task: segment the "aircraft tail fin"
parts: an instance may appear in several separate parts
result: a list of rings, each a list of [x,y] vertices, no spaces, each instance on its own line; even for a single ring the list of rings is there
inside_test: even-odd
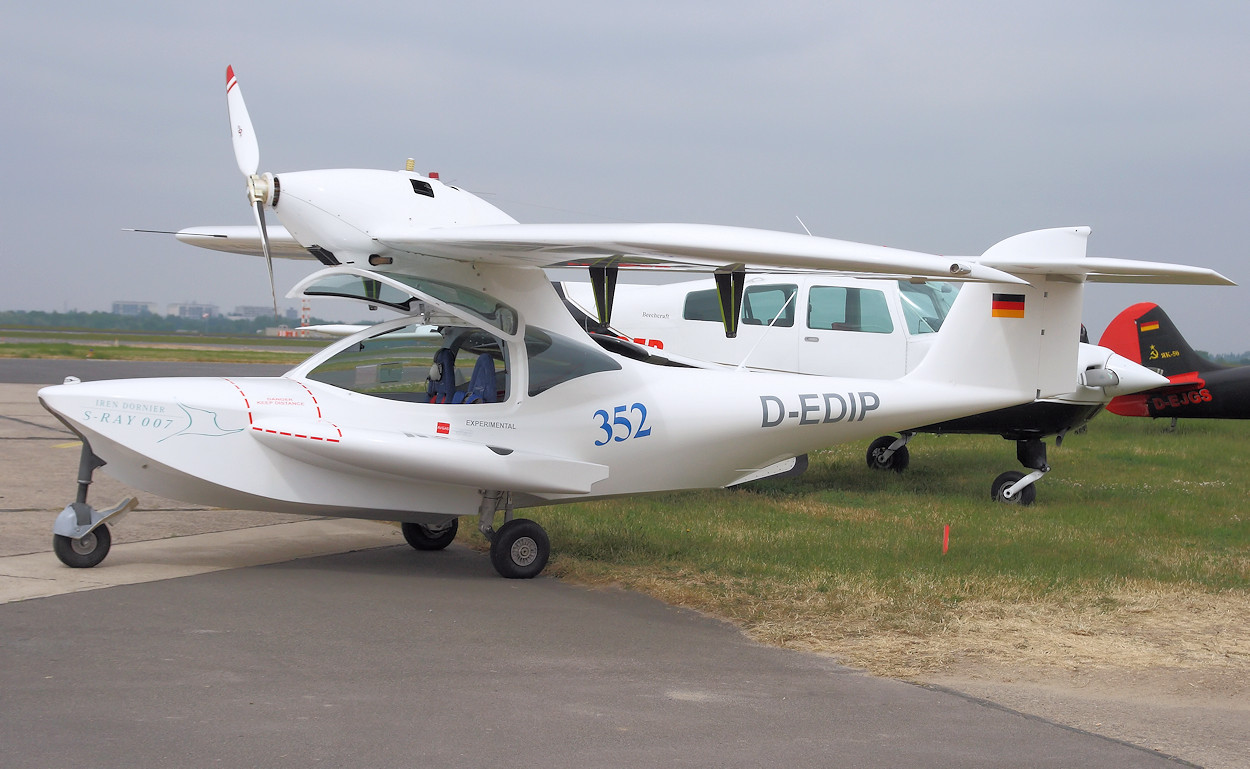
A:
[[[920,365],[908,376],[938,382],[971,384],[1020,391],[1036,399],[1072,392],[1076,388],[1084,276],[1067,273],[1059,275],[1030,275],[1031,285],[968,283],[963,286],[932,347]],[[1021,261],[1037,260],[1039,254],[1069,261],[1084,259],[1089,227],[1073,227],[1029,232],[999,242],[984,255],[1005,260],[1017,255]],[[1005,359],[987,360],[986,350],[1007,350]]]
[[[1164,311],[1156,304],[1147,302],[1133,305],[1120,312],[1110,323],[1099,341],[1100,345],[1146,367],[1155,369],[1172,380],[1193,373],[1223,367],[1199,355],[1187,342]]]

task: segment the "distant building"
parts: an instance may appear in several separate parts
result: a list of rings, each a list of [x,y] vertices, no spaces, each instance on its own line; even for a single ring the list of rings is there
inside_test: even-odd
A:
[[[262,317],[270,317],[273,313],[273,308],[271,305],[249,306],[236,306],[232,315],[246,319],[251,320]]]
[[[132,316],[155,314],[156,310],[156,304],[152,302],[122,301],[114,301],[112,304],[112,313],[117,315]]]
[[[219,310],[216,305],[191,302],[189,303],[180,303],[170,304],[168,307],[167,315],[182,318],[186,318],[199,319],[209,317],[215,317],[219,315]]]

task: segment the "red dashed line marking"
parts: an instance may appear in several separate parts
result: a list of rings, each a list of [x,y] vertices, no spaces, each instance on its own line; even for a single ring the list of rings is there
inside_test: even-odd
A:
[[[239,385],[228,378],[224,379],[237,389],[243,399],[247,410],[249,425],[253,424],[253,417],[250,405],[250,401]]]
[[[317,415],[319,419],[322,418],[322,413],[320,409],[319,404],[314,394],[301,382],[297,382],[309,395],[317,410]]]
[[[253,426],[253,430],[270,434],[297,438],[335,443],[341,442],[342,433],[337,426],[332,425],[338,432],[339,438],[326,437],[298,434]]]
[[[330,424],[336,431],[339,437],[335,438],[310,435],[296,434],[258,427],[254,425],[253,415],[251,410],[250,401],[240,386],[228,378],[222,378],[236,388],[243,399],[247,410],[249,424],[255,431],[287,437],[291,437],[335,443],[341,442],[342,434],[341,429],[336,425]],[[303,383],[297,382],[309,395],[316,408],[318,419],[322,417],[321,409],[314,395]]]

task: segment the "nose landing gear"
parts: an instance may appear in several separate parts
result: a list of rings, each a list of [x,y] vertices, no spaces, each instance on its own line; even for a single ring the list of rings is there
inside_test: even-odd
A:
[[[107,555],[111,546],[111,533],[105,522],[117,522],[121,516],[137,507],[137,498],[128,497],[114,507],[104,510],[96,510],[87,503],[87,493],[94,471],[106,463],[91,451],[90,447],[84,440],[80,457],[77,498],[58,515],[53,528],[53,551],[62,562],[72,568],[89,568],[98,565]]]

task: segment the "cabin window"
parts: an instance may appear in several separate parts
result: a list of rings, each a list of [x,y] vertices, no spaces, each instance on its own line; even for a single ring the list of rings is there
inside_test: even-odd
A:
[[[509,306],[480,291],[449,283],[402,274],[387,274],[388,278],[411,287],[415,290],[443,302],[459,311],[467,313],[510,336],[516,333],[518,324],[516,311]]]
[[[795,309],[794,297],[797,290],[797,285],[761,285],[747,287],[744,291],[741,319],[741,324],[786,327],[792,327],[794,323]]]
[[[928,281],[916,284],[906,280],[899,281],[901,303],[908,330],[911,334],[926,334],[938,331],[949,312],[962,284],[938,281]]]
[[[691,292],[687,294],[683,311],[683,319],[690,320],[722,322],[720,307],[715,289]]]
[[[448,327],[441,332],[433,327],[409,325],[389,331],[357,343],[335,354],[309,372],[308,378],[341,388],[372,396],[418,403],[481,403],[500,402],[506,399],[509,385],[506,346],[498,337],[477,329]],[[475,368],[482,369],[474,380]]]
[[[525,343],[529,366],[529,381],[528,392],[530,396],[535,396],[564,382],[593,373],[621,369],[620,364],[598,349],[572,341],[562,336],[530,327],[525,332]]]
[[[793,327],[795,310],[793,297],[797,291],[797,285],[758,285],[745,287],[740,320],[742,324],[787,327]],[[717,291],[710,289],[691,292],[687,294],[683,312],[683,319],[717,322],[723,322]]]
[[[836,286],[813,286],[810,291],[807,313],[807,328],[819,330],[836,330],[871,333],[892,333],[893,325],[884,293],[878,290]]]
[[[308,296],[328,296],[358,299],[404,311],[409,310],[413,297],[391,286],[374,279],[355,274],[341,273],[326,276],[304,289],[303,293]]]

